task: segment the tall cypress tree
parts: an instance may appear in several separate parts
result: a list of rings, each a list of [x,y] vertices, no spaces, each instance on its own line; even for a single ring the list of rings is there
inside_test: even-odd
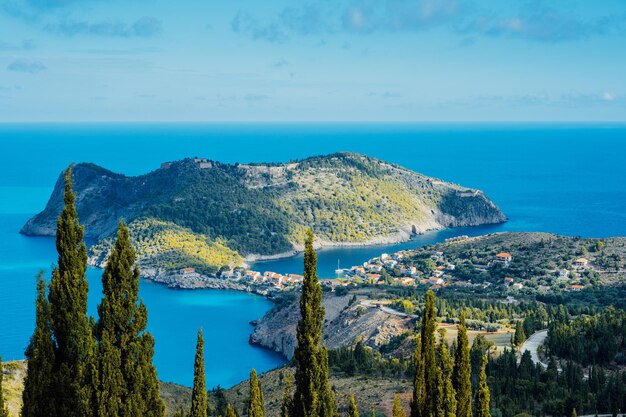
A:
[[[249,400],[247,406],[247,413],[248,417],[265,417],[264,396],[263,397],[262,389],[255,370],[253,369],[250,374],[250,378],[249,382],[250,386],[250,395]]]
[[[229,403],[228,403],[226,408],[225,417],[238,417],[238,415],[236,411],[233,406]]]
[[[292,417],[332,417],[336,415],[336,408],[333,404],[329,404],[331,391],[328,382],[328,363],[327,353],[321,345],[322,327],[324,316],[324,308],[322,304],[322,293],[316,271],[317,258],[313,245],[313,232],[309,229],[306,234],[304,261],[304,277],[300,302],[301,318],[297,326],[297,337],[298,345],[294,353],[294,358],[296,363],[295,382],[295,390],[293,402]]]
[[[421,404],[421,417],[433,417],[436,413],[438,403],[437,398],[437,393],[438,369],[435,357],[435,336],[436,320],[434,307],[435,297],[433,292],[430,290],[426,293],[424,309],[422,314],[421,329],[421,349],[423,372],[424,392]]]
[[[516,326],[514,336],[514,345],[518,347],[518,348],[523,344],[526,339],[526,336],[523,327],[523,322],[519,319],[516,324]]]
[[[9,417],[8,408],[8,407],[5,403],[4,395],[3,390],[3,378],[4,374],[3,369],[2,359],[0,356],[0,417]]]
[[[422,417],[422,405],[424,401],[424,393],[425,389],[424,376],[424,370],[422,352],[421,336],[417,334],[416,341],[416,349],[414,355],[414,365],[415,371],[413,381],[413,388],[412,399],[410,405],[410,413],[411,417]]]
[[[393,406],[392,411],[392,417],[406,417],[406,413],[403,406],[399,395],[396,393],[394,396]]]
[[[317,415],[321,417],[338,417],[338,411],[336,405],[334,393],[330,385],[329,379],[328,351],[325,343],[319,351],[319,357],[318,361],[319,367],[319,392],[318,411]]]
[[[359,414],[357,409],[354,395],[352,394],[350,398],[349,408],[348,413],[348,417],[359,417]]]
[[[457,417],[472,417],[471,373],[470,356],[470,350],[465,323],[465,314],[463,311],[460,316],[460,322],[458,328],[457,345],[455,353],[455,360],[453,372],[453,385],[456,393],[457,403]]]
[[[286,374],[285,379],[285,385],[283,397],[281,406],[280,417],[290,417],[290,413],[293,407],[292,397],[291,390],[291,378],[290,374]]]
[[[147,325],[147,308],[138,298],[139,284],[139,270],[135,263],[135,253],[130,244],[129,229],[120,222],[115,243],[102,276],[104,297],[98,308],[99,320],[96,326],[96,334],[100,343],[98,349],[98,410],[107,404],[110,410],[115,410],[114,399],[119,398],[118,414],[123,417],[143,416],[148,417],[161,417],[164,413],[164,406],[159,394],[159,384],[153,362],[154,340],[151,334],[145,330]]]
[[[91,326],[87,314],[88,283],[86,279],[87,251],[83,238],[84,228],[79,224],[75,203],[75,197],[72,187],[72,165],[65,172],[64,206],[57,222],[56,245],[58,256],[58,264],[53,271],[49,294],[51,326],[55,343],[55,363],[51,375],[53,380],[55,405],[50,407],[50,413],[59,417],[82,417],[90,415],[92,398],[92,363],[94,352],[94,343]]]
[[[37,292],[35,329],[25,352],[27,363],[27,372],[22,393],[23,405],[21,412],[21,417],[43,417],[49,415],[53,404],[53,397],[51,379],[51,374],[54,363],[54,348],[50,325],[50,308],[47,298],[47,287],[43,277],[43,271],[37,275]]]
[[[489,388],[487,384],[486,367],[487,363],[487,356],[483,354],[481,365],[480,374],[479,372],[478,390],[476,398],[476,413],[475,417],[491,417],[490,410],[490,393]]]
[[[456,394],[452,382],[453,364],[445,337],[446,332],[445,329],[440,329],[440,339],[437,348],[437,355],[439,371],[438,398],[439,407],[437,415],[440,417],[456,417],[457,405]]]
[[[208,408],[207,407],[208,399],[206,387],[205,376],[204,347],[204,342],[202,330],[201,328],[198,332],[194,366],[194,380],[192,394],[191,408],[190,417],[207,417]]]

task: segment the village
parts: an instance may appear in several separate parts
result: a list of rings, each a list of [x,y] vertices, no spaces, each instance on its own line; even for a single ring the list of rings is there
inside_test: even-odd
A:
[[[514,273],[508,274],[516,263],[513,254],[504,251],[498,252],[483,264],[448,257],[442,250],[428,251],[419,258],[416,250],[404,250],[389,254],[384,253],[361,264],[345,269],[338,269],[334,279],[320,279],[321,285],[333,292],[339,288],[366,285],[427,288],[436,291],[445,288],[486,289],[491,287],[510,293],[518,293],[526,289],[545,293],[556,287],[563,291],[579,292],[586,288],[575,279],[582,273],[593,270],[588,259],[582,257],[569,260],[570,268],[556,268],[549,273],[554,277],[552,285],[531,285],[527,280],[516,277]],[[178,271],[179,281],[197,281],[195,287],[201,287],[210,282],[212,287],[221,282],[225,286],[270,296],[278,292],[295,290],[303,283],[303,276],[299,274],[282,274],[271,271],[262,272],[239,267],[221,269],[215,276],[207,277],[196,272],[195,268],[184,268]],[[491,278],[474,280],[465,278],[456,272],[458,268],[468,268],[478,275],[482,274]],[[444,245],[469,239],[466,235],[445,240]],[[503,275],[503,279],[494,279],[488,273],[498,268]]]

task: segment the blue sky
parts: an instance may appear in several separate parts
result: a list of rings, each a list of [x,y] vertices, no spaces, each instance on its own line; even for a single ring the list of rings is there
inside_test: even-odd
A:
[[[0,121],[509,121],[626,121],[626,0],[341,0],[295,1],[259,0],[177,0],[0,0]]]

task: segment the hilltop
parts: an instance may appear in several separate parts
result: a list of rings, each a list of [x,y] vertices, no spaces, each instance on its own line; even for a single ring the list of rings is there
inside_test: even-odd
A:
[[[152,258],[152,266],[168,269],[194,265],[211,272],[224,265],[239,266],[244,256],[250,259],[288,255],[300,249],[304,230],[310,226],[316,234],[318,246],[355,245],[405,241],[415,234],[436,229],[504,222],[506,218],[499,208],[480,191],[445,182],[368,156],[351,153],[338,153],[281,164],[227,164],[200,158],[163,163],[159,169],[141,176],[126,176],[90,163],[77,164],[74,168],[74,186],[77,196],[76,203],[80,219],[85,226],[85,237],[105,243],[99,250],[106,259],[106,243],[115,230],[119,217],[128,222],[136,242],[141,241],[139,256],[143,259]],[[53,235],[62,205],[63,178],[60,176],[45,209],[27,222],[20,232],[29,235]]]

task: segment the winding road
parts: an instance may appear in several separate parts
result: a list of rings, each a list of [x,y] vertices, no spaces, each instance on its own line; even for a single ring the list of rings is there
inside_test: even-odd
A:
[[[520,349],[520,353],[526,352],[526,350],[530,351],[532,361],[536,364],[540,364],[543,368],[547,368],[547,364],[543,362],[539,359],[538,352],[539,346],[543,344],[548,334],[548,330],[544,329],[534,333],[523,343]],[[518,359],[518,363],[521,358]]]

